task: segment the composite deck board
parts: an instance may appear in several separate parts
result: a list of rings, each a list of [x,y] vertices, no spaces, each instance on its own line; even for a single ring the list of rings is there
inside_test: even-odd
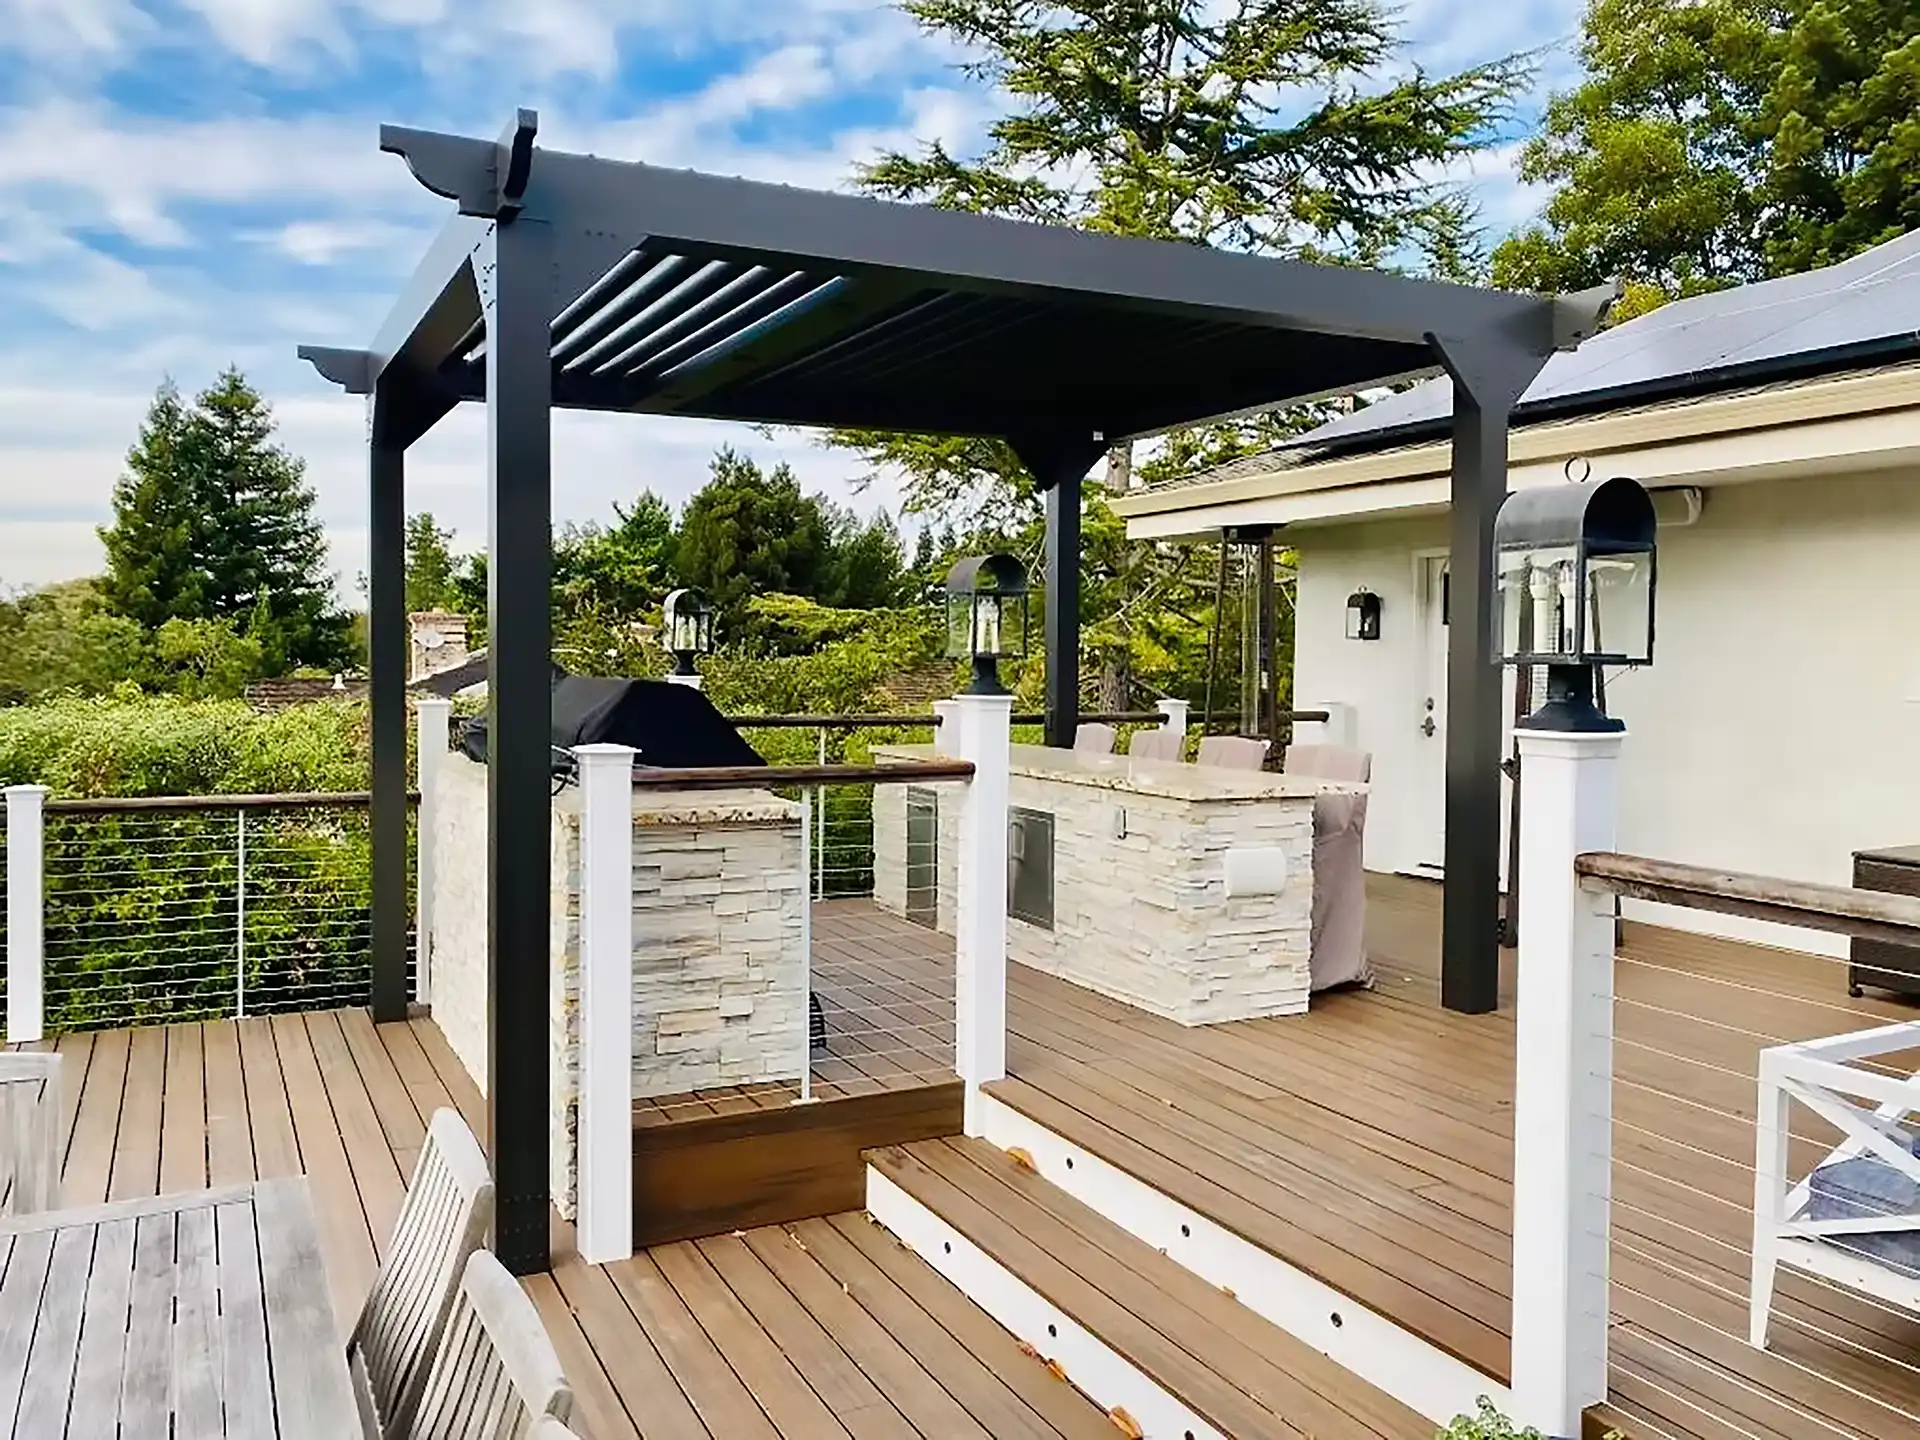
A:
[[[1374,991],[1317,996],[1308,1016],[1187,1029],[1015,965],[1010,976],[1009,1103],[1497,1377],[1506,1371],[1512,1155],[1513,958],[1504,955],[1501,1011],[1465,1017],[1438,1009],[1438,888],[1421,882],[1370,876],[1369,947],[1379,979]],[[1902,1437],[1920,1430],[1920,1319],[1783,1270],[1769,1353],[1746,1345],[1756,1060],[1764,1046],[1917,1017],[1914,1007],[1873,996],[1848,999],[1840,961],[1628,923],[1617,964],[1613,1392],[1599,1416],[1633,1436]],[[1800,1174],[1834,1139],[1817,1120],[1795,1115],[1793,1157]],[[1890,1058],[1888,1069],[1920,1068],[1915,1055]]]
[[[589,1440],[795,1440],[805,1437],[1049,1440],[1112,1440],[1112,1423],[929,1267],[858,1213],[675,1246],[613,1266],[588,1267],[571,1252],[571,1229],[556,1222],[555,1272],[525,1281],[580,1399],[579,1423]],[[433,1110],[451,1105],[484,1134],[485,1102],[429,1018],[377,1026],[360,1010],[86,1033],[55,1042],[65,1058],[63,1199],[68,1206],[133,1201],[181,1189],[305,1174],[313,1191],[337,1335],[351,1328]]]
[[[1010,973],[1010,1103],[1249,1238],[1497,1375],[1505,1367],[1512,1148],[1512,955],[1505,956],[1502,1011],[1468,1018],[1437,1009],[1438,890],[1422,883],[1373,879],[1368,939],[1380,980],[1375,991],[1318,996],[1308,1016],[1187,1029],[1016,965]],[[1602,1417],[1635,1437],[1892,1440],[1920,1428],[1920,1321],[1812,1279],[1783,1275],[1770,1354],[1745,1345],[1755,1063],[1763,1045],[1920,1017],[1915,1007],[1874,996],[1849,1000],[1837,962],[1628,924],[1618,964],[1613,1389]],[[924,1263],[861,1214],[762,1229],[600,1269],[579,1263],[561,1226],[555,1274],[528,1282],[582,1397],[582,1421],[592,1439],[970,1434],[1084,1440],[1116,1434],[1109,1420]],[[432,1110],[451,1103],[484,1136],[484,1100],[430,1019],[375,1027],[362,1011],[65,1036],[63,1201],[71,1206],[139,1196],[196,1176],[216,1185],[305,1173],[313,1187],[339,1326],[351,1322]],[[823,990],[841,987],[829,1011],[830,1053],[814,1065],[816,1094],[869,1093],[916,1083],[915,1066],[951,1063],[952,941],[852,900],[817,907]],[[791,1089],[765,1086],[686,1098],[686,1115],[790,1104]],[[1830,1138],[1810,1117],[1795,1117],[1797,1163]],[[796,1337],[785,1380],[767,1381],[760,1363]],[[671,1123],[680,1111],[641,1103],[637,1123]],[[892,1062],[859,1062],[861,1039]],[[992,1176],[1016,1206],[1035,1204]]]

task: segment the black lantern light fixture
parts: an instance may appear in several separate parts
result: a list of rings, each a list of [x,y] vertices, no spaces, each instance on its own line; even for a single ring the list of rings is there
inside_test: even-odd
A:
[[[680,587],[668,593],[663,603],[666,647],[675,657],[675,677],[696,677],[695,656],[712,653],[712,606],[698,590]]]
[[[949,657],[971,659],[972,675],[969,694],[1006,694],[998,673],[998,661],[1022,656],[1027,652],[1029,584],[1025,567],[1012,555],[994,554],[962,559],[953,566],[946,580]]]
[[[1346,639],[1377,642],[1381,637],[1382,600],[1378,595],[1361,587],[1348,597],[1346,615]]]
[[[1595,678],[1602,666],[1637,666],[1651,663],[1654,625],[1656,517],[1650,495],[1637,480],[1619,477],[1596,483],[1584,481],[1517,491],[1503,503],[1495,523],[1495,638],[1503,664],[1547,667],[1547,698],[1541,709],[1519,723],[1529,728],[1569,731],[1610,731],[1625,728],[1595,705]]]

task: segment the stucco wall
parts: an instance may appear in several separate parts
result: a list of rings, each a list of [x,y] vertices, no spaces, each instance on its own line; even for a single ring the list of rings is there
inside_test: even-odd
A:
[[[1697,524],[1661,530],[1655,665],[1609,679],[1609,707],[1628,723],[1621,846],[1636,853],[1814,881],[1848,883],[1853,849],[1920,842],[1920,475],[1900,472],[1716,486]],[[1405,869],[1422,859],[1416,805],[1421,661],[1413,586],[1415,549],[1445,545],[1444,519],[1302,530],[1295,687],[1301,701],[1348,700],[1357,706],[1360,743],[1376,755],[1366,846],[1371,869]],[[1845,941],[1694,912],[1630,904],[1626,911],[1664,923],[1842,954]],[[1343,639],[1344,598],[1361,583],[1384,597],[1384,639],[1372,644]]]

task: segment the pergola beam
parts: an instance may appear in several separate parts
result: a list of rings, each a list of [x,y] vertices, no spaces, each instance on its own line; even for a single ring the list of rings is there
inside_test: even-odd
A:
[[[526,196],[527,211],[562,223],[589,213],[618,234],[664,241],[681,253],[847,275],[874,273],[935,277],[944,288],[1030,297],[1080,298],[1108,306],[1190,315],[1265,327],[1420,344],[1432,335],[1464,339],[1502,330],[1516,344],[1551,353],[1556,339],[1553,307],[1539,298],[1347,268],[1109,236],[1012,220],[574,154],[540,152]]]

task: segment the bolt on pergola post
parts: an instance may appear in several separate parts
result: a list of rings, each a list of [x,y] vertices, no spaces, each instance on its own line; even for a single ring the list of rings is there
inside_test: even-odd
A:
[[[1595,329],[1610,293],[1553,299],[1059,228],[538,149],[534,114],[521,110],[497,141],[384,126],[380,143],[455,209],[368,349],[303,348],[302,355],[347,392],[371,397],[374,992],[382,1016],[404,1006],[405,867],[402,517],[405,450],[462,400],[488,404],[490,745],[489,964],[494,1032],[487,1075],[502,1260],[520,1272],[546,1267],[548,1073],[544,1046],[522,1044],[502,1027],[546,1003],[548,831],[547,604],[551,408],[682,415],[735,421],[992,436],[1007,439],[1049,496],[1046,618],[1049,742],[1070,745],[1078,712],[1080,480],[1109,445],[1178,427],[1446,368],[1461,377],[1455,524],[1482,533],[1505,491],[1505,412],[1548,356]],[[1476,925],[1449,931],[1448,996],[1471,1008],[1490,1001],[1498,954]],[[1498,878],[1493,841],[1448,856],[1448,907],[1492,914]],[[1450,775],[1460,821],[1497,827],[1498,769]],[[1499,696],[1485,636],[1457,640],[1451,661],[1456,691]],[[1461,703],[1470,723],[1498,725],[1497,704]]]

